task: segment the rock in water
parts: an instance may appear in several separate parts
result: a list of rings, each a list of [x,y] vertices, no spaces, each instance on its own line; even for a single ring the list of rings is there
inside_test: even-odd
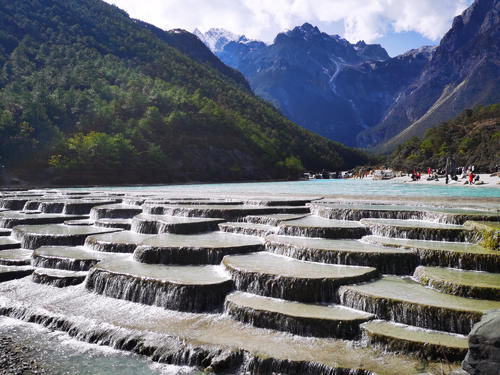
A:
[[[484,314],[480,322],[476,323],[469,335],[469,350],[462,364],[462,368],[472,375],[498,375],[500,372],[500,309],[492,310]]]

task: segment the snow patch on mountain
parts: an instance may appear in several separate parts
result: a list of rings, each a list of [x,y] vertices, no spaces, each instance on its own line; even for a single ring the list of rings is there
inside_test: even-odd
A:
[[[218,52],[222,51],[227,44],[233,41],[240,43],[248,43],[252,41],[248,39],[243,35],[239,35],[231,32],[222,28],[212,28],[203,34],[199,29],[195,29],[193,33],[213,52]]]

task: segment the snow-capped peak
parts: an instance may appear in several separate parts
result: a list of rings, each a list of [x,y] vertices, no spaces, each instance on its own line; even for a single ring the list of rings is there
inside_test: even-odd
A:
[[[227,30],[220,28],[210,28],[207,32],[203,33],[197,29],[194,30],[194,34],[213,52],[217,52],[222,51],[225,45],[232,41],[237,41],[246,42],[247,40],[244,35],[238,35],[231,32]]]

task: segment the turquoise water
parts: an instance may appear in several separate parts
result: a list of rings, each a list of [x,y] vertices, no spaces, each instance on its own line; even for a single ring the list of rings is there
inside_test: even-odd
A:
[[[147,191],[147,190],[201,194],[213,193],[280,194],[337,195],[379,195],[402,196],[443,196],[466,197],[495,197],[500,198],[500,185],[488,187],[482,186],[454,185],[439,185],[419,184],[384,181],[362,180],[346,179],[347,180],[320,180],[277,182],[231,183],[205,184],[150,186],[106,187],[93,188],[97,190],[108,190]]]

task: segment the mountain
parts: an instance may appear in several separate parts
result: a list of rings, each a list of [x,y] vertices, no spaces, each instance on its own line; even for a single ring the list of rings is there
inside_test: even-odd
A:
[[[500,104],[485,106],[478,106],[472,110],[468,109],[455,118],[427,130],[422,138],[414,137],[403,144],[399,145],[388,159],[387,163],[394,168],[410,171],[416,169],[425,171],[429,168],[445,168],[448,156],[455,160],[457,166],[466,166],[475,165],[475,170],[483,172],[496,171],[499,165],[500,157]]]
[[[224,34],[222,43],[212,42],[209,46],[218,45],[213,51],[224,62],[242,72],[256,94],[274,104],[286,116],[304,127],[324,136],[348,144],[355,144],[355,135],[365,128],[366,124],[360,117],[356,104],[341,95],[343,89],[336,79],[343,70],[368,61],[383,61],[389,58],[386,51],[379,45],[368,45],[363,42],[352,44],[336,35],[329,35],[306,23],[287,32],[278,34],[273,43],[269,45],[255,41],[248,41],[245,37],[227,38]]]
[[[398,101],[401,95],[421,73],[432,58],[434,49],[433,47],[426,46],[383,61],[371,61],[352,66],[347,66],[339,72],[335,80],[338,95],[348,101],[356,112],[358,122],[364,128],[356,136],[355,144],[366,146],[367,142],[363,137],[364,129],[371,129],[381,121],[394,103]]]
[[[136,183],[257,179],[296,177],[302,169],[344,169],[367,161],[365,155],[307,131],[283,117],[276,109],[256,96],[232,75],[213,66],[213,58],[203,59],[197,39],[182,32],[167,33],[132,19],[123,11],[100,0],[26,0],[19,2],[0,0],[0,162],[11,174],[36,183]],[[194,43],[173,48],[178,35]]]
[[[211,28],[205,33],[203,33],[197,29],[195,29],[193,34],[197,36],[210,50],[219,52],[223,50],[224,46],[228,43],[232,41],[244,41],[247,39],[242,35],[238,35],[224,29],[220,28]]]
[[[380,151],[390,151],[397,145],[414,136],[422,136],[427,129],[455,116],[465,109],[480,104],[490,104],[500,102],[500,2],[496,0],[477,0],[467,9],[454,19],[452,27],[445,35],[436,49],[432,59],[417,79],[403,92],[398,101],[393,104],[380,124],[361,135],[368,146],[386,142]]]
[[[226,65],[218,58],[210,50],[198,37],[193,34],[181,29],[176,29],[165,31],[155,26],[139,20],[133,20],[139,25],[149,30],[159,38],[166,42],[171,46],[176,48],[194,60],[201,63],[212,67],[232,79],[238,84],[249,90],[250,88],[248,83],[240,72]]]
[[[254,41],[250,42],[241,36],[226,38],[217,45],[217,34],[211,34],[218,49],[211,49],[224,62],[242,72],[256,94],[271,102],[293,121],[326,137],[354,146],[370,148],[386,153],[414,135],[422,136],[425,130],[457,115],[466,108],[500,102],[499,10],[500,0],[475,0],[471,6],[455,19],[451,28],[437,47],[422,47],[391,59],[380,45],[369,45],[362,41],[352,44],[342,38],[323,33],[317,28],[307,23],[288,32],[279,34],[271,45]],[[220,30],[221,36],[228,33]]]

